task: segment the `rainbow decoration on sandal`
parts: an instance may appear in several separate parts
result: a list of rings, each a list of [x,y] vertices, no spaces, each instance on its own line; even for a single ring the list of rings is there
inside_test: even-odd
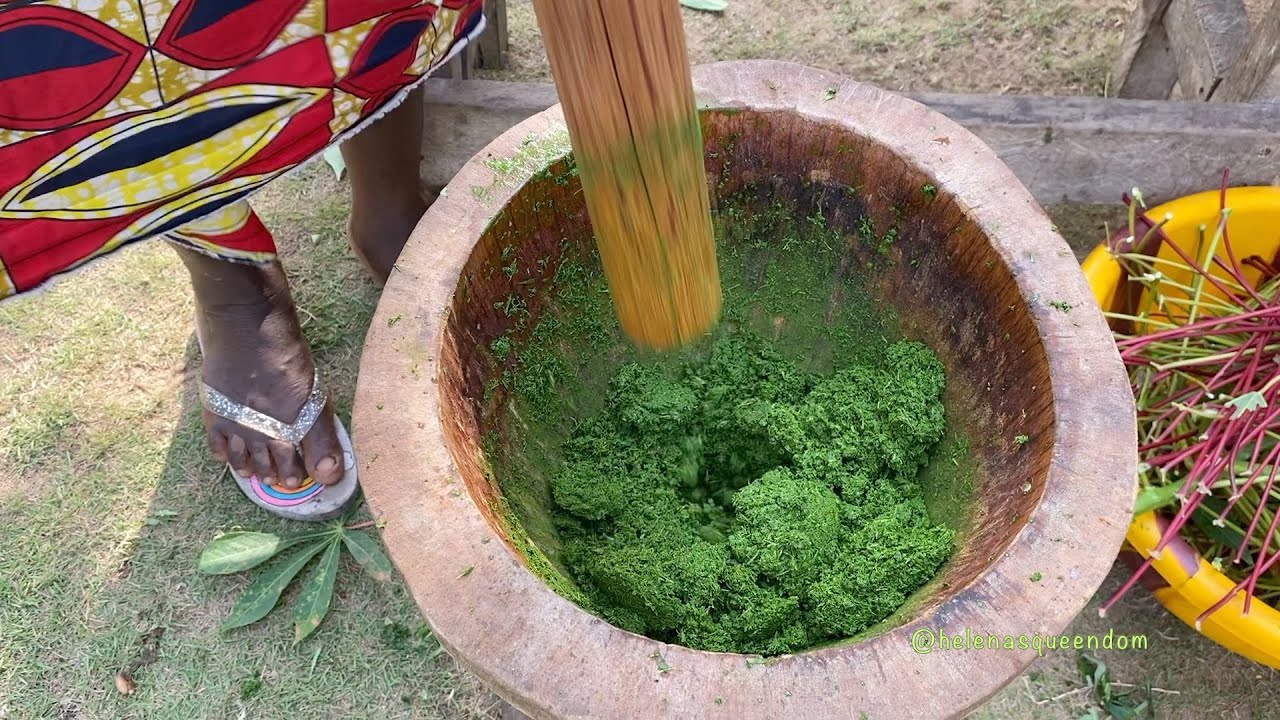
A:
[[[267,485],[259,481],[257,477],[253,475],[250,479],[250,484],[255,495],[263,502],[276,507],[288,507],[301,504],[321,493],[325,486],[308,477],[305,482],[296,489],[290,490],[279,484]]]

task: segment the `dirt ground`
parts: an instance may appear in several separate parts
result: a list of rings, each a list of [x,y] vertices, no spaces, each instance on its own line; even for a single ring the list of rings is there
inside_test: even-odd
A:
[[[860,0],[730,0],[724,15],[685,11],[685,24],[693,63],[755,58],[786,60],[833,71],[892,90],[1075,95],[1101,95],[1108,88],[1111,59],[1122,34],[1128,6],[1123,0],[895,0],[887,2]],[[529,0],[509,0],[510,68],[488,74],[496,79],[551,80]]]
[[[373,583],[347,562],[339,575],[332,613],[312,638],[294,647],[289,613],[278,611],[254,627],[225,633],[217,629],[248,578],[202,576],[193,570],[201,549],[216,533],[236,527],[286,530],[247,504],[206,452],[194,395],[199,363],[190,328],[192,305],[184,269],[170,251],[154,242],[122,253],[26,302],[0,305],[0,719],[377,718],[495,718],[496,700],[443,653],[400,583]],[[785,59],[835,70],[891,89],[1058,94],[1102,94],[1109,86],[1107,69],[1121,34],[1127,4],[1119,0],[941,1],[731,0],[725,16],[684,13],[694,61],[757,57]],[[378,294],[345,247],[346,189],[320,164],[265,190],[255,205],[277,235],[307,333],[342,415],[347,416],[363,339]],[[1262,720],[1280,719],[1280,674],[1232,656],[1179,622],[1140,591],[1132,594],[1103,621],[1095,606],[1124,576],[1117,570],[1069,632],[1148,634],[1148,650],[1102,653],[1118,688],[1152,687],[1159,718]],[[973,715],[984,720],[1069,720],[1104,716],[1080,678],[1074,654],[1055,654],[1040,661]],[[510,0],[511,68],[492,75],[508,79],[548,79],[528,0]],[[1078,253],[1100,240],[1115,208],[1058,207],[1049,212]],[[140,659],[134,695],[120,695],[113,684],[114,673]],[[143,641],[163,629],[151,652]]]

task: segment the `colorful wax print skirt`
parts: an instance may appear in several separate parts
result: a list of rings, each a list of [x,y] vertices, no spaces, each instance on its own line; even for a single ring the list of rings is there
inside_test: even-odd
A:
[[[133,242],[160,236],[229,261],[259,263],[274,259],[275,243],[244,200],[259,188],[311,158],[403,100],[415,84],[484,29],[481,0],[0,0],[0,299],[35,289],[53,278]]]

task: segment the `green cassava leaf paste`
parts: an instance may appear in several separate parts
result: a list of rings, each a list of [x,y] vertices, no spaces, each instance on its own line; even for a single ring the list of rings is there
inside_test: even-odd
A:
[[[503,494],[496,510],[529,567],[561,594],[625,629],[694,648],[768,655],[791,652],[857,635],[886,620],[936,575],[968,520],[967,445],[944,420],[942,365],[928,346],[900,339],[896,317],[867,288],[889,258],[898,230],[855,218],[833,228],[831,207],[853,191],[836,187],[807,209],[779,201],[721,202],[716,216],[724,307],[722,325],[703,342],[682,352],[659,355],[638,352],[620,333],[591,242],[566,238],[564,255],[549,262],[525,259],[523,274],[545,266],[547,306],[536,320],[525,325],[517,296],[500,303],[515,329],[491,343],[486,451]],[[479,269],[485,279],[502,272],[497,265]],[[866,249],[853,263],[853,246]]]
[[[892,344],[879,362],[853,365],[826,377],[804,372],[752,335],[718,338],[707,355],[672,368],[640,363],[625,364],[611,380],[604,411],[581,426],[566,445],[564,466],[551,483],[568,568],[595,611],[625,629],[699,649],[768,654],[796,651],[822,641],[854,635],[888,616],[933,576],[952,551],[953,530],[930,522],[915,477],[944,431],[942,366],[926,346],[908,341]]]

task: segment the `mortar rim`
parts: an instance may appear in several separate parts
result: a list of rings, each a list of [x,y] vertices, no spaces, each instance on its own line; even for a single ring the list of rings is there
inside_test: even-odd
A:
[[[1074,258],[1030,194],[982,142],[955,123],[911,100],[825,72],[777,61],[730,61],[695,68],[699,106],[783,111],[845,127],[886,146],[933,176],[984,230],[1002,259],[1012,267],[1037,251],[1037,273],[1019,273],[1014,281],[1032,312],[1052,378],[1056,435],[1048,479],[1035,514],[1009,546],[969,587],[909,623],[855,644],[809,650],[749,668],[746,656],[693,650],[628,633],[590,615],[546,586],[503,547],[466,493],[451,497],[448,482],[462,483],[443,435],[435,379],[440,357],[443,320],[463,266],[488,222],[524,182],[497,187],[487,203],[469,192],[469,186],[494,182],[484,161],[496,148],[507,149],[562,122],[558,104],[513,127],[471,159],[419,224],[383,293],[366,341],[353,414],[354,435],[367,498],[375,512],[388,520],[382,538],[438,638],[456,657],[517,707],[535,717],[649,717],[699,707],[706,716],[743,717],[752,712],[807,717],[841,708],[867,711],[870,717],[895,717],[882,703],[919,695],[923,675],[932,674],[935,694],[903,717],[962,714],[990,696],[1035,658],[1034,649],[986,655],[911,652],[910,633],[942,624],[1000,633],[1061,633],[1102,583],[1120,545],[1129,519],[1136,468],[1136,434],[1131,392],[1111,336]],[[1030,574],[1053,568],[1065,573],[1056,593],[1038,605],[1004,607],[999,590],[1050,594],[1050,582],[1032,584]],[[567,691],[566,683],[633,677],[646,681],[583,698]],[[1032,299],[1038,294],[1075,305],[1070,316]],[[443,477],[415,483],[403,482],[407,467]],[[493,633],[501,627],[527,635],[520,641],[500,642]],[[606,658],[578,652],[592,644],[615,651]],[[871,666],[891,688],[870,691]],[[552,655],[560,665],[552,670],[537,667],[540,654]],[[824,680],[832,685],[825,698],[790,690],[816,690]],[[422,442],[406,443],[404,428],[416,428]],[[672,671],[659,673],[653,653],[659,653]],[[1026,542],[1029,531],[1044,537],[1038,546]],[[714,705],[713,681],[727,702]],[[430,514],[460,512],[449,522]]]

